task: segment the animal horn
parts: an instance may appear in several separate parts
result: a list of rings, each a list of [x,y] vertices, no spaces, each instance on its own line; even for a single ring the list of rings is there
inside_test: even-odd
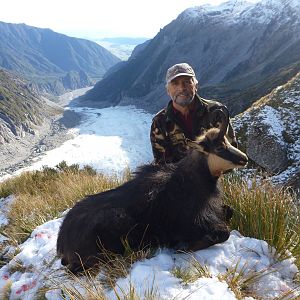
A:
[[[218,122],[222,123],[221,124],[220,127],[219,138],[223,138],[227,131],[227,129],[229,121],[229,116],[228,111],[220,109],[217,109],[212,112],[211,121],[212,119],[212,125],[216,127]]]

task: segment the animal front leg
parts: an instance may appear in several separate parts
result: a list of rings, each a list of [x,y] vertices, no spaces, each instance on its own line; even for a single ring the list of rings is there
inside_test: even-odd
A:
[[[230,234],[228,230],[217,230],[206,234],[201,238],[199,240],[191,241],[188,246],[189,250],[194,251],[196,251],[204,249],[216,244],[225,242],[228,238],[229,238]]]
[[[234,209],[228,205],[224,204],[225,205],[222,205],[223,214],[224,216],[225,222],[229,222],[233,216],[234,212]]]

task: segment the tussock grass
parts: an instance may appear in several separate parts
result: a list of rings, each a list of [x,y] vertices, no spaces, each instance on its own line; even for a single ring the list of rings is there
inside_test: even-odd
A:
[[[193,255],[189,255],[187,260],[185,261],[189,262],[186,265],[176,266],[170,271],[172,275],[181,280],[183,284],[189,284],[194,282],[200,278],[212,278],[212,276],[207,266],[201,264]]]
[[[63,299],[78,300],[105,300],[107,299],[105,295],[104,290],[100,283],[92,276],[87,272],[85,272],[85,277],[79,277],[69,273],[71,282],[64,283],[59,285]]]
[[[61,286],[61,295],[63,299],[78,300],[108,300],[101,285],[98,281],[88,275],[84,278],[80,278],[75,276],[72,279],[72,284],[65,284]],[[159,300],[160,298],[156,288],[154,288],[154,285],[145,290],[144,295],[141,297],[138,293],[135,286],[130,280],[128,290],[120,287],[111,287],[113,290],[115,298],[119,300]]]
[[[126,178],[119,179],[115,176],[108,177],[101,174],[97,174],[92,168],[88,167],[80,169],[78,165],[67,166],[64,161],[55,168],[45,168],[41,171],[37,171],[24,173],[17,177],[8,180],[0,184],[0,197],[5,197],[8,195],[13,194],[16,198],[12,205],[8,216],[9,220],[9,225],[5,227],[4,234],[14,240],[20,243],[26,239],[36,227],[48,221],[61,216],[62,212],[71,207],[79,200],[83,198],[87,195],[102,192],[106,190],[114,188],[126,180]]]
[[[101,247],[101,252],[103,255],[103,259],[99,259],[98,265],[91,269],[85,269],[76,275],[67,270],[66,271],[66,278],[57,277],[53,276],[48,279],[52,282],[54,289],[58,289],[64,299],[84,300],[82,299],[104,300],[108,299],[105,294],[105,290],[112,290],[115,295],[116,299],[130,299],[134,300],[145,299],[152,300],[159,299],[157,289],[155,289],[154,282],[146,289],[142,299],[138,294],[136,288],[129,279],[129,288],[125,289],[115,284],[120,277],[126,277],[129,273],[130,269],[135,262],[143,260],[152,257],[154,253],[148,248],[137,251],[133,251],[131,248],[126,249],[126,255],[121,255],[113,253]]]
[[[271,272],[275,272],[274,270],[270,271],[266,269],[261,271],[249,270],[247,264],[241,266],[239,261],[224,273],[218,275],[219,281],[224,281],[228,284],[229,288],[233,291],[237,299],[241,300],[247,297],[254,297],[255,299],[260,298],[256,295],[251,286],[257,282],[263,277],[271,273]]]
[[[10,299],[11,287],[12,283],[9,279],[6,284],[1,288],[0,293],[0,299],[4,300],[8,300]]]
[[[235,212],[231,224],[231,228],[237,230],[245,236],[253,237],[259,239],[264,240],[276,249],[276,257],[280,260],[290,257],[291,255],[295,257],[297,266],[300,267],[300,208],[296,204],[296,199],[290,191],[286,188],[276,187],[267,182],[256,182],[254,178],[249,182],[241,180],[238,176],[228,175],[223,180],[224,198],[225,202],[234,208]]]

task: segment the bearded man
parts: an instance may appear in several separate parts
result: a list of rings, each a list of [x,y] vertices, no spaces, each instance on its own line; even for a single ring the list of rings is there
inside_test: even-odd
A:
[[[189,142],[194,140],[206,130],[213,127],[218,127],[221,121],[216,114],[211,115],[215,109],[219,109],[229,116],[228,109],[222,104],[216,101],[204,99],[197,94],[198,88],[198,82],[193,68],[188,63],[180,63],[168,68],[166,76],[166,86],[167,92],[171,99],[167,106],[156,114],[152,122],[150,136],[154,158],[154,163],[158,164],[169,163],[173,163],[178,161],[184,157],[191,144]],[[235,134],[230,121],[229,123],[226,136],[232,145],[237,146]]]

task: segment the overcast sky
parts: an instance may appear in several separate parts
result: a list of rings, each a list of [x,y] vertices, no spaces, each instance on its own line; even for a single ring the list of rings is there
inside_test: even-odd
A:
[[[49,28],[57,32],[77,37],[81,37],[94,38],[127,36],[132,37],[154,37],[160,29],[169,23],[174,19],[185,9],[189,7],[197,6],[207,3],[215,5],[226,1],[222,0],[79,0],[3,0],[0,7],[0,21],[12,23],[24,23],[28,25],[44,28]]]

